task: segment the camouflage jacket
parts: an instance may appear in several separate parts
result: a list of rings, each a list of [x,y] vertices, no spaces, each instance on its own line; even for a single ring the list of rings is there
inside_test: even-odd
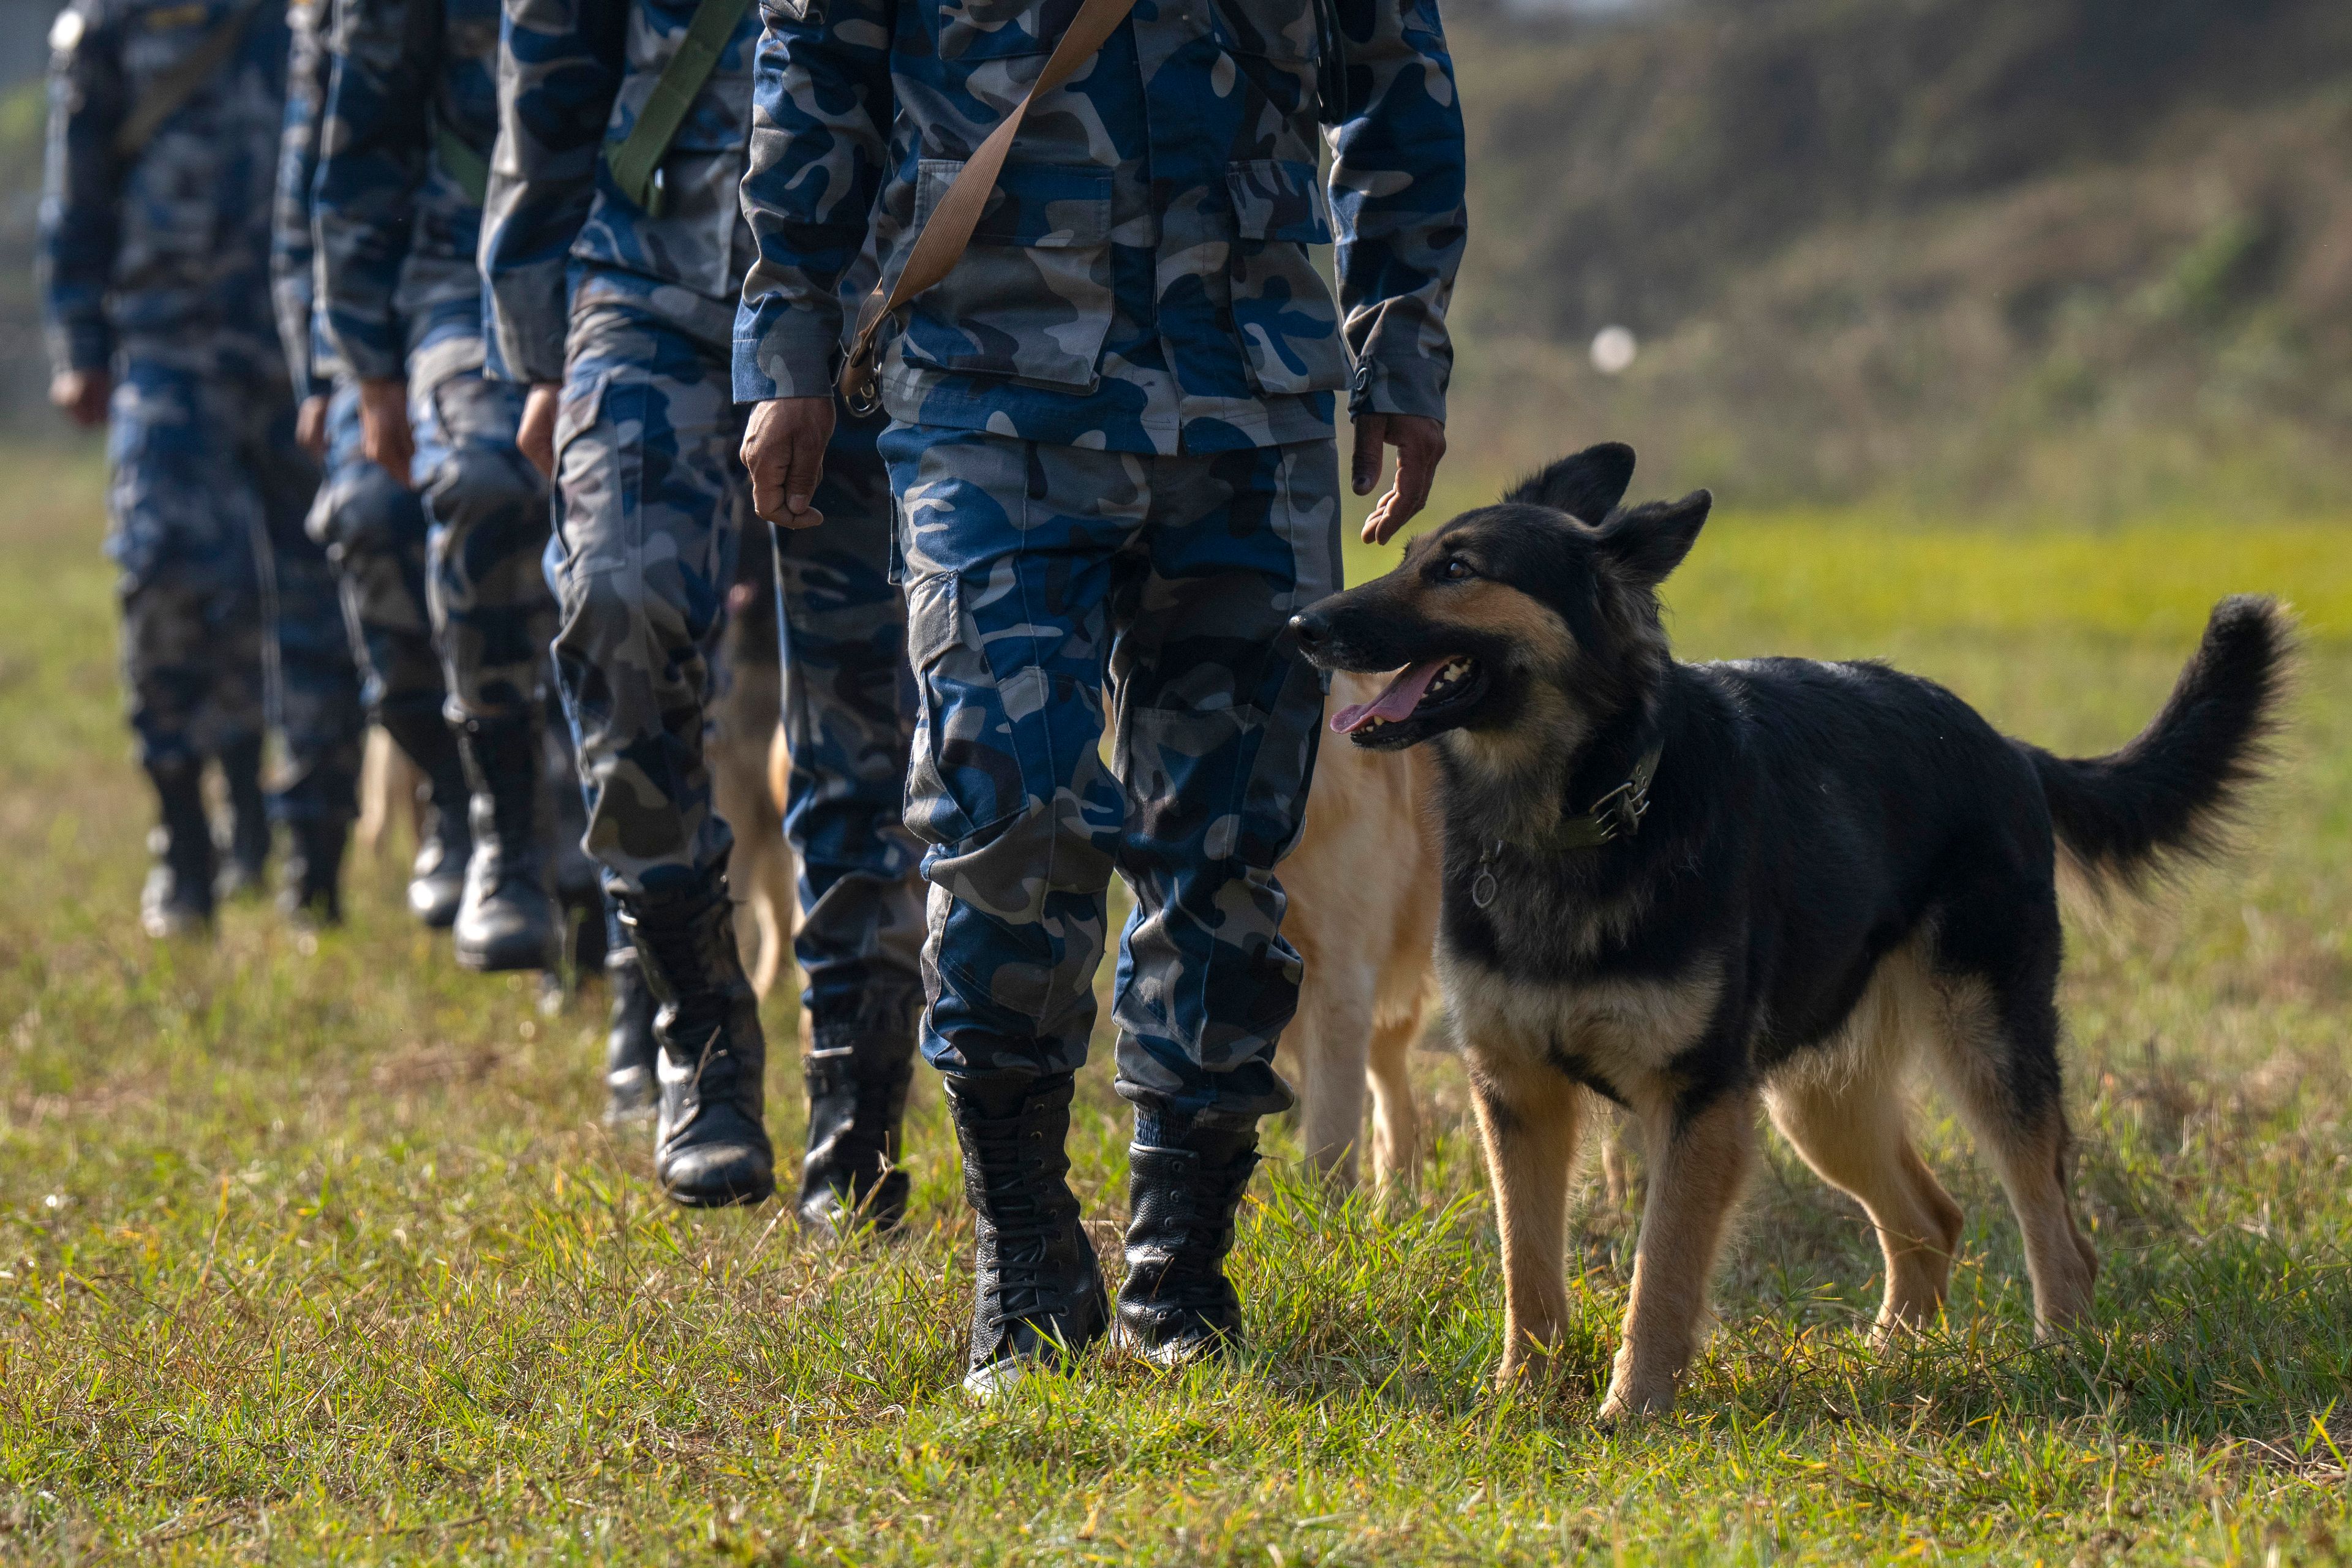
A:
[[[654,314],[723,352],[731,333],[735,304],[752,250],[736,195],[749,131],[752,58],[760,25],[747,11],[673,139],[661,168],[667,203],[658,217],[641,211],[615,185],[601,157],[605,146],[625,140],[695,15],[695,0],[508,0],[506,43],[501,54],[499,163],[493,173],[481,262],[488,282],[500,374],[542,384],[562,380],[566,325],[575,304],[616,300]]]
[[[362,379],[414,374],[428,381],[482,363],[482,295],[476,260],[482,205],[451,157],[489,159],[497,128],[496,64],[500,20],[498,0],[336,0],[332,68],[314,193],[321,317],[341,358]]]
[[[279,340],[299,397],[322,394],[330,388],[334,372],[331,350],[318,331],[313,311],[315,252],[311,201],[320,121],[329,82],[331,59],[322,35],[322,12],[331,0],[295,0],[289,13],[291,35],[286,110],[280,149],[270,258],[271,285]]]
[[[278,357],[268,281],[271,208],[289,41],[282,16],[266,3],[246,21],[235,51],[127,158],[117,145],[127,121],[237,9],[236,0],[73,0],[51,29],[50,115],[37,266],[52,361],[58,369],[102,368],[123,339],[186,348],[222,343],[275,363]]]
[[[1463,130],[1435,0],[1336,0],[1348,102],[1318,109],[1318,62],[1327,48],[1314,0],[1140,0],[1093,62],[1032,110],[962,263],[914,303],[880,358],[885,402],[898,419],[1137,452],[1209,451],[1328,436],[1340,388],[1362,409],[1442,416],[1451,357],[1444,318],[1465,237]],[[735,391],[740,401],[823,392],[845,336],[839,282],[870,245],[887,277],[968,155],[1019,99],[1076,11],[1073,0],[760,0],[764,19],[745,205],[761,249],[737,322]],[[1345,345],[1339,314],[1308,248],[1334,239]],[[1318,120],[1330,121],[1328,193],[1318,171]]]

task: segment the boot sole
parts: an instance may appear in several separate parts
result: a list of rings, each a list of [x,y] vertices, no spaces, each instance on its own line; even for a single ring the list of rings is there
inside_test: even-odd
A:
[[[665,1187],[665,1194],[675,1204],[687,1208],[716,1208],[751,1205],[763,1203],[774,1194],[775,1187],[772,1179],[749,1188],[731,1188],[702,1190]]]
[[[455,947],[454,953],[457,965],[471,972],[483,973],[551,970],[558,968],[555,952],[548,947],[539,946],[526,948],[519,945],[476,950],[461,944]]]

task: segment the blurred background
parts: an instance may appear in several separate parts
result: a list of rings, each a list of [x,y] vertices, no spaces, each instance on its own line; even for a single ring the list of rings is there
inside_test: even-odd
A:
[[[1745,506],[1900,502],[1906,511],[2127,517],[2193,505],[2305,514],[2352,501],[2352,6],[2326,0],[1455,0],[1444,7],[1472,132],[1472,241],[1455,311],[1462,350],[1453,438],[1464,468],[1496,477],[1604,434],[1636,441],[1648,485],[1710,485]],[[40,168],[43,42],[55,0],[0,0],[0,418],[10,434],[48,436],[29,265]]]

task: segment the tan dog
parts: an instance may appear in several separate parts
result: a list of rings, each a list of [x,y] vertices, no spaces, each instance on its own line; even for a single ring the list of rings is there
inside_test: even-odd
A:
[[[1372,1100],[1371,1156],[1376,1181],[1411,1183],[1419,1153],[1418,1117],[1407,1073],[1407,1056],[1419,1035],[1433,970],[1439,884],[1437,834],[1424,815],[1432,763],[1424,752],[1381,753],[1337,742],[1319,749],[1300,841],[1278,873],[1288,900],[1283,931],[1306,963],[1297,1012],[1285,1040],[1286,1066],[1299,1091],[1300,1132],[1307,1161],[1318,1173],[1343,1186],[1357,1179],[1368,1076]],[[1327,708],[1369,701],[1381,688],[1378,677],[1337,674]]]
[[[782,680],[775,653],[772,615],[761,623],[753,595],[740,584],[730,596],[735,614],[722,657],[728,661],[719,693],[709,706],[711,726],[705,751],[713,781],[714,806],[735,835],[728,875],[738,911],[738,937],[758,994],[765,997],[786,970],[798,914],[796,857],[783,835],[781,805],[789,758],[780,723]],[[751,646],[761,636],[768,639],[764,649]]]
[[[429,807],[424,796],[424,774],[380,726],[371,724],[366,734],[360,784],[360,814],[354,832],[358,846],[369,858],[380,862],[394,855],[398,847],[393,829],[395,823],[405,825],[412,843],[421,842]]]

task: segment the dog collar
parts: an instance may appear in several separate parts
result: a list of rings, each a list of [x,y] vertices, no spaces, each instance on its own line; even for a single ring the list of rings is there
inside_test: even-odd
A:
[[[1630,777],[1600,798],[1587,813],[1565,819],[1537,840],[1517,841],[1519,847],[1544,853],[1560,853],[1601,846],[1637,836],[1650,804],[1650,788],[1664,749],[1662,743],[1652,745],[1639,757]],[[1493,867],[1507,842],[1499,838],[1482,854],[1472,890],[1473,906],[1483,910],[1491,904],[1498,890]]]

